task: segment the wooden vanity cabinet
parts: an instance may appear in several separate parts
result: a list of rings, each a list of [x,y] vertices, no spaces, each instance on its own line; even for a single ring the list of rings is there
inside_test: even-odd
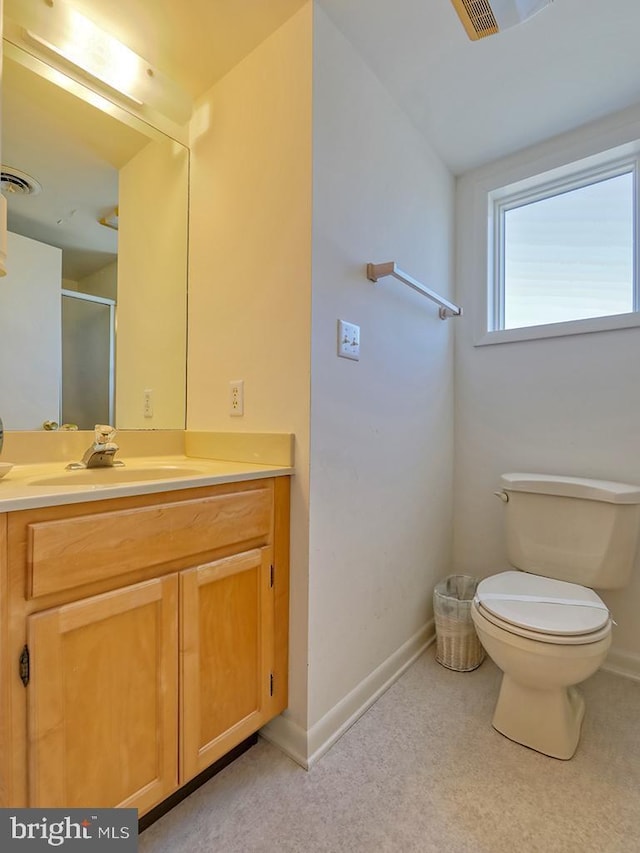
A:
[[[144,811],[169,796],[178,784],[177,763],[179,664],[177,639],[178,625],[178,587],[176,575],[170,575],[36,613],[28,617],[27,634],[31,670],[27,690],[28,806],[58,807],[107,806],[136,806]]]
[[[137,807],[142,816],[283,710],[287,705],[289,482],[288,476],[173,492],[15,512],[0,516],[0,629],[0,658],[2,694],[0,797],[4,807]]]

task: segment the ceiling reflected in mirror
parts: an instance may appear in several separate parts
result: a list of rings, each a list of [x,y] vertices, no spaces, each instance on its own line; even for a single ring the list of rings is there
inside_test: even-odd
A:
[[[111,216],[118,207],[118,170],[149,142],[147,137],[103,114],[11,59],[5,58],[3,65],[3,98],[2,173],[26,178],[25,183],[37,186],[35,192],[25,191],[18,182],[5,179],[3,189],[8,202],[8,230],[57,246],[63,250],[63,278],[78,280],[117,259],[117,230],[100,223]]]

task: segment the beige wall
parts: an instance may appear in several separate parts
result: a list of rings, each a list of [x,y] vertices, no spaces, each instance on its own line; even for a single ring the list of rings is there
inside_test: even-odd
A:
[[[311,7],[309,3],[214,86],[198,104],[192,126],[188,388],[188,428],[194,430],[292,432],[296,435],[296,475],[293,482],[292,511],[290,714],[299,726],[306,727],[309,389],[311,204]],[[229,382],[244,379],[246,412],[242,418],[229,417]]]
[[[115,261],[86,276],[76,283],[75,289],[92,295],[117,300],[117,262]]]
[[[188,180],[188,154],[184,147],[168,140],[152,141],[120,170],[119,182],[118,298],[116,344],[116,420],[120,429],[174,429],[183,427],[186,389],[186,267]],[[144,418],[144,389],[153,389],[153,418]],[[176,251],[166,251],[171,245]]]
[[[403,661],[399,650],[416,651],[424,640],[432,611],[433,584],[449,570],[452,502],[452,342],[455,320],[440,321],[436,305],[389,277],[374,285],[365,278],[365,263],[394,260],[409,273],[444,295],[451,294],[454,184],[450,174],[377,79],[318,6],[314,22],[314,160],[311,447],[309,699],[310,750],[318,749],[349,712],[357,711]],[[336,357],[338,317],[361,325],[361,357],[359,363]]]
[[[452,327],[439,320],[435,306],[391,281],[375,287],[364,277],[365,262],[395,259],[445,295],[451,289],[453,179],[372,74],[316,4],[309,3],[215,86],[199,104],[192,126],[188,427],[195,430],[290,431],[296,433],[296,473],[293,486],[290,699],[288,712],[266,732],[302,763],[319,756],[344,726],[418,650],[428,634],[433,583],[449,569],[452,461]],[[362,324],[362,358],[359,364],[336,358],[337,317]],[[245,381],[245,417],[229,417],[229,381]]]

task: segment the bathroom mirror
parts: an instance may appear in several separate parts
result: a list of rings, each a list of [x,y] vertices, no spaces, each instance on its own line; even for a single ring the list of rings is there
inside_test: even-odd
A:
[[[3,190],[8,201],[7,276],[0,280],[0,410],[7,430],[41,429],[43,425],[74,423],[82,429],[104,421],[114,422],[119,429],[183,429],[185,424],[188,191],[188,151],[185,146],[111,104],[75,82],[69,87],[58,85],[63,75],[5,40],[2,88],[2,136]]]

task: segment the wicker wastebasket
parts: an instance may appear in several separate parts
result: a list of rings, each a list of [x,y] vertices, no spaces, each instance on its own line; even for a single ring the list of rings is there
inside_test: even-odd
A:
[[[476,669],[484,660],[485,652],[478,638],[471,617],[471,604],[480,579],[464,575],[451,575],[437,584],[434,590],[433,598],[437,646],[436,659],[442,665],[450,669],[460,671],[468,671]]]

